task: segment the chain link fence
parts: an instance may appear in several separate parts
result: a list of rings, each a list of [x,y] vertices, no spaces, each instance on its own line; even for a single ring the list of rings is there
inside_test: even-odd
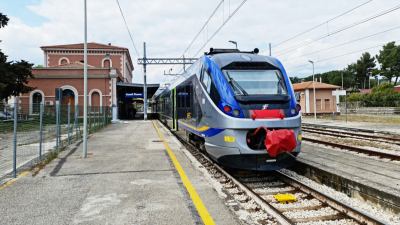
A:
[[[15,177],[18,169],[22,167],[29,167],[34,165],[44,159],[47,154],[60,151],[67,146],[82,139],[83,131],[83,107],[79,106],[65,105],[58,104],[51,106],[41,104],[31,105],[24,105],[16,103],[9,105],[0,104],[0,179],[11,176]],[[110,107],[97,107],[93,106],[88,108],[88,134],[92,133],[102,128],[111,122],[111,111]]]

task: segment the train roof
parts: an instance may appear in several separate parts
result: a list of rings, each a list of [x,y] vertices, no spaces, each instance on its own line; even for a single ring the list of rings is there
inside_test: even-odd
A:
[[[227,66],[233,63],[238,62],[245,62],[252,63],[261,62],[265,62],[272,66],[276,68],[280,68],[279,61],[275,58],[269,56],[265,56],[257,54],[258,50],[246,52],[241,51],[237,49],[210,49],[210,52],[199,58],[199,60],[197,61],[188,68],[187,71],[190,71],[204,58],[202,57],[208,57],[212,60],[222,69],[227,69]],[[160,87],[153,96],[153,98],[159,95],[163,92],[167,90],[171,89],[175,87],[182,82],[188,77],[193,74],[190,72],[186,72],[180,76],[169,85],[165,87]]]
[[[209,57],[222,69],[228,65],[234,62],[249,62],[247,63],[256,62],[266,62],[271,65],[275,67],[279,68],[279,66],[276,59],[272,57],[260,55],[252,53],[242,52],[239,52],[235,53],[223,53],[207,56]]]

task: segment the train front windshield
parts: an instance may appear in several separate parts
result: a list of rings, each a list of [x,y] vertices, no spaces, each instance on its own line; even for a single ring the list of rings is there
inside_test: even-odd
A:
[[[224,73],[227,79],[235,93],[235,95],[287,95],[287,91],[285,83],[282,75],[279,70],[225,70]]]

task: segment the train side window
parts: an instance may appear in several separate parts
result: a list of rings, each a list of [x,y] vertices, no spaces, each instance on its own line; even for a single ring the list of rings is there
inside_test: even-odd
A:
[[[203,74],[203,79],[202,81],[208,93],[210,93],[211,85],[212,81],[211,83],[211,78],[208,72],[206,70]]]

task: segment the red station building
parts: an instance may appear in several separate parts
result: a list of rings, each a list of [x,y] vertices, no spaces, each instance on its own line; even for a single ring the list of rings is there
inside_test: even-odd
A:
[[[41,68],[36,68],[32,71],[34,78],[29,80],[28,85],[36,89],[20,96],[20,102],[21,106],[29,110],[29,114],[36,114],[40,111],[38,105],[43,102],[47,105],[55,105],[55,88],[62,88],[62,100],[61,104],[69,104],[73,106],[83,106],[83,68],[84,64],[83,57],[83,43],[74,44],[46,46],[41,47],[44,54],[44,66]],[[117,119],[118,106],[117,99],[117,84],[126,84],[128,85],[132,83],[132,72],[134,69],[128,48],[114,46],[110,44],[102,44],[92,42],[88,44],[88,105],[94,108],[101,106],[113,106],[113,119]]]

